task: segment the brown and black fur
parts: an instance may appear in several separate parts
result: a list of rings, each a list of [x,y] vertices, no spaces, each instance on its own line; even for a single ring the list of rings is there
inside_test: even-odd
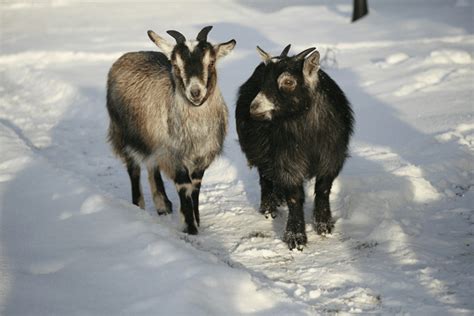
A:
[[[107,107],[110,118],[108,138],[114,151],[125,163],[131,182],[133,203],[144,208],[144,204],[140,181],[140,169],[142,163],[146,164],[154,202],[159,215],[172,212],[172,205],[166,194],[161,175],[161,171],[174,181],[180,197],[181,209],[186,224],[185,231],[196,235],[199,224],[199,194],[202,178],[206,169],[221,152],[227,129],[227,121],[228,111],[217,84],[216,61],[234,48],[235,40],[213,46],[207,40],[207,34],[212,27],[206,27],[199,34],[196,41],[186,41],[183,35],[175,31],[167,32],[176,39],[177,45],[172,45],[153,32],[148,32],[149,37],[164,53],[151,51],[127,53],[121,57],[114,63],[109,72],[107,86]]]

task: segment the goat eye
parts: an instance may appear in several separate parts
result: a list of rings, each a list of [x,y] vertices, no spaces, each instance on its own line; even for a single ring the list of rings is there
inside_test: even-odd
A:
[[[296,85],[296,81],[292,79],[288,78],[284,79],[280,82],[280,87],[279,87],[282,91],[287,92],[291,92],[295,89]]]

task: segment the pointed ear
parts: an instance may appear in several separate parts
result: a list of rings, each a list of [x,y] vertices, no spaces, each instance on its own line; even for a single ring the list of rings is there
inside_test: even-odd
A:
[[[225,56],[233,50],[236,44],[236,41],[233,39],[227,42],[214,45],[214,47],[216,54],[216,59],[219,59]]]
[[[257,47],[256,46],[257,50],[257,51],[261,57],[264,63],[267,64],[270,60],[272,58],[271,55],[266,52],[258,46]]]
[[[154,42],[162,51],[169,59],[171,57],[171,53],[174,47],[174,45],[168,42],[164,39],[151,30],[150,29],[147,33],[152,42]]]
[[[314,51],[309,57],[305,59],[304,63],[303,70],[304,77],[308,79],[310,81],[314,81],[316,78],[317,73],[320,68],[320,55],[318,51]]]

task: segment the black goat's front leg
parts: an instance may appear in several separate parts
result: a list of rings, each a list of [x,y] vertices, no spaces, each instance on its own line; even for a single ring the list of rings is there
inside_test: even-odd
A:
[[[185,223],[186,227],[185,226],[184,232],[195,236],[198,232],[195,221],[192,197],[193,187],[191,178],[187,169],[184,168],[177,171],[175,177],[174,181],[179,195],[180,201],[180,210],[184,218]]]
[[[332,230],[333,226],[332,217],[330,207],[330,203],[329,199],[333,181],[334,181],[334,177],[322,177],[316,179],[315,188],[315,195],[313,215],[314,223],[317,234],[330,234]]]
[[[284,241],[287,243],[290,250],[296,248],[301,251],[307,242],[307,237],[305,231],[304,210],[303,212],[304,200],[304,192],[303,185],[294,187],[285,190],[285,196],[289,211],[288,214],[288,218],[286,230],[284,236]]]
[[[194,171],[191,176],[192,180],[193,189],[192,194],[193,210],[194,216],[198,227],[200,225],[199,204],[199,197],[201,185],[201,182],[205,171],[203,170],[201,171]]]
[[[129,175],[131,184],[132,198],[132,203],[138,206],[143,209],[145,208],[145,205],[141,187],[140,180],[140,174],[141,172],[140,165],[131,159],[128,159],[126,163],[127,167],[127,171]]]
[[[260,179],[261,194],[260,211],[267,219],[269,215],[275,219],[277,212],[276,213],[278,201],[277,203],[276,198],[274,192],[274,186],[272,181],[264,177],[259,173]]]

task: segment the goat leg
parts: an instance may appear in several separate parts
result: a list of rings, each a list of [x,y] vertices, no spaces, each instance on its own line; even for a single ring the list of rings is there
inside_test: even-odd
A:
[[[192,181],[186,168],[182,168],[176,172],[174,181],[179,195],[180,201],[180,210],[184,218],[185,223],[186,227],[185,226],[184,232],[195,236],[198,232],[195,221],[193,207],[192,194],[193,190]]]
[[[334,177],[321,177],[320,179],[316,179],[315,190],[315,195],[313,215],[314,225],[316,231],[318,235],[326,234],[330,234],[334,226],[332,221],[332,217],[330,207],[330,203],[329,198]]]
[[[273,218],[275,218],[277,214],[277,203],[276,198],[274,192],[274,185],[272,181],[266,178],[259,173],[260,178],[261,194],[260,213],[264,215],[267,219],[270,215]]]
[[[304,191],[302,183],[301,185],[296,187],[292,188],[286,190],[286,200],[289,210],[288,215],[288,219],[286,229],[283,240],[287,243],[290,250],[296,248],[301,251],[302,251],[307,242],[307,237],[305,231],[305,225],[303,208],[304,202]]]
[[[200,193],[201,183],[205,170],[200,170],[202,171],[194,171],[191,176],[193,188],[192,195],[193,211],[196,222],[198,227],[199,227],[200,223],[199,204],[199,195]]]

